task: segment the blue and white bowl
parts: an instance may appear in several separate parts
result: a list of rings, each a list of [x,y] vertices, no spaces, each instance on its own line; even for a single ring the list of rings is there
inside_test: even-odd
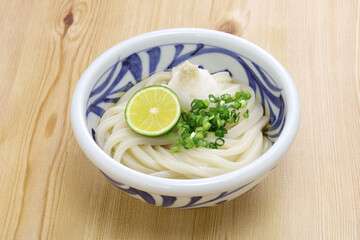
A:
[[[201,29],[169,29],[144,34],[122,42],[105,52],[92,63],[79,80],[73,95],[71,106],[71,120],[74,133],[79,145],[87,156],[105,176],[111,182],[121,190],[141,200],[158,206],[183,209],[215,206],[233,199],[248,191],[261,181],[274,167],[290,146],[294,139],[298,128],[300,117],[300,109],[298,93],[292,79],[280,63],[267,52],[255,45],[243,39],[223,32]],[[265,110],[265,114],[270,116],[270,125],[264,129],[264,133],[274,145],[259,158],[242,168],[223,175],[208,178],[189,180],[165,179],[144,174],[131,169],[117,162],[102,151],[93,138],[95,128],[109,103],[118,102],[118,93],[126,91],[138,82],[156,72],[169,70],[188,59],[213,73],[226,70],[238,81],[247,83],[252,87],[261,101]]]

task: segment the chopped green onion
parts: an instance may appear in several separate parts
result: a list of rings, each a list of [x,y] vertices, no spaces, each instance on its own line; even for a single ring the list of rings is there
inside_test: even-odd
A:
[[[234,98],[229,94],[223,94],[219,97],[215,97],[213,94],[209,94],[208,99],[203,100],[199,99],[194,99],[191,103],[191,107],[190,111],[186,109],[182,110],[181,118],[180,122],[176,125],[177,133],[181,138],[176,138],[176,134],[174,132],[170,132],[167,136],[167,140],[172,141],[176,139],[176,144],[170,148],[170,151],[174,153],[180,151],[180,143],[185,149],[189,149],[193,147],[204,147],[212,149],[217,149],[225,144],[223,137],[227,134],[226,125],[227,124],[237,123],[240,119],[240,112],[236,112],[241,108],[245,108],[248,104],[247,100],[251,98],[251,94],[247,91],[242,92],[236,92]],[[249,118],[249,111],[247,110],[243,114],[244,118]],[[204,138],[212,138],[217,137],[215,141],[210,142]],[[213,106],[209,107],[211,102]]]
[[[215,132],[215,136],[220,137],[224,137],[224,136],[227,132],[227,130],[225,129],[217,129]]]
[[[249,116],[249,110],[247,109],[245,113],[243,115],[246,120]]]
[[[174,145],[176,146],[172,146],[170,149],[171,152],[174,153],[178,152],[180,149],[179,145]]]
[[[202,139],[201,138],[198,142],[198,145],[201,147],[205,147],[209,144],[208,143],[206,140]]]
[[[249,100],[251,97],[251,95],[247,90],[244,92],[245,96],[245,100]]]
[[[199,139],[204,139],[204,135],[201,133],[196,133],[194,137],[194,138]]]
[[[191,103],[191,107],[193,108],[198,100],[199,99],[193,99],[193,101]]]
[[[209,97],[209,101],[212,103],[217,103],[219,101],[218,98],[217,98],[212,94],[210,94]]]
[[[233,107],[237,110],[240,108],[241,104],[238,100],[236,100],[233,105],[235,106]]]
[[[193,142],[191,138],[190,137],[186,137],[188,138],[183,139],[182,143],[181,143],[185,149],[189,149],[193,147]]]
[[[174,132],[171,132],[167,134],[167,140],[169,141],[173,141],[174,140],[176,135],[175,134]]]
[[[208,148],[213,149],[217,149],[218,148],[216,143],[214,142],[210,142],[207,146]]]
[[[243,108],[247,106],[247,101],[245,100],[240,100],[240,108]]]
[[[212,124],[207,121],[208,122],[203,123],[203,125],[202,125],[204,129],[205,130],[209,130],[211,128]]]
[[[234,123],[237,123],[240,119],[240,113],[237,113],[235,118]]]
[[[206,107],[208,107],[210,103],[209,100],[206,99],[203,101]]]
[[[215,140],[215,144],[218,146],[223,146],[225,142],[226,141],[222,138],[218,138]]]

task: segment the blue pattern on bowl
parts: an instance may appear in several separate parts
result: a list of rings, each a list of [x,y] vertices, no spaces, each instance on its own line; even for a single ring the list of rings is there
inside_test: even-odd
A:
[[[150,204],[163,207],[185,209],[206,207],[214,205],[218,205],[226,202],[233,199],[233,198],[237,197],[236,193],[255,182],[253,181],[233,190],[229,191],[225,191],[214,197],[207,198],[207,199],[203,196],[183,197],[169,196],[161,195],[157,195],[161,198],[154,196],[158,194],[156,194],[147,192],[137,189],[130,187],[111,178],[101,171],[106,178],[117,187],[124,192]],[[179,205],[177,202],[182,197],[182,202],[186,201],[185,205],[181,203]],[[157,198],[159,200],[154,200]]]

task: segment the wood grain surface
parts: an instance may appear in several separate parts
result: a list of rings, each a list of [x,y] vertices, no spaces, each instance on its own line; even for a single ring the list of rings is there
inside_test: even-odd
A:
[[[360,22],[360,0],[333,0],[299,1],[295,0],[211,1],[206,0],[168,1],[164,0],[78,1],[59,0],[43,1],[0,0],[0,107],[0,239],[298,239],[360,239]],[[111,46],[136,35],[155,30],[175,27],[196,27],[221,30],[244,38],[264,48],[283,64],[295,81],[300,94],[302,113],[300,128],[295,142],[269,177],[251,191],[237,199],[217,207],[193,210],[180,210],[164,209],[143,203],[128,196],[109,183],[84,155],[76,142],[71,129],[69,112],[71,96],[78,79],[92,61]]]

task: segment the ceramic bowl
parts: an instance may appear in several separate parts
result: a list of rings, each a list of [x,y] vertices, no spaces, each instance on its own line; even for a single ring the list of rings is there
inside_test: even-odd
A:
[[[183,209],[215,206],[233,199],[248,191],[260,182],[275,166],[288,149],[295,138],[299,123],[300,115],[300,108],[297,90],[290,76],[281,64],[268,53],[256,45],[238,37],[225,33],[211,30],[199,29],[168,29],[148,33],[131,38],[116,45],[104,53],[94,61],[82,75],[74,91],[71,104],[71,121],[74,134],[81,148],[86,155],[108,180],[121,190],[142,201],[158,206]],[[264,129],[264,133],[273,143],[270,149],[257,159],[244,167],[226,174],[208,178],[190,180],[180,179],[165,179],[144,174],[131,169],[117,162],[103,152],[94,140],[94,130],[109,103],[118,102],[118,92],[125,92],[135,84],[157,71],[167,71],[186,60],[201,66],[213,73],[226,70],[238,81],[247,83],[255,91],[265,110],[265,114],[270,116],[270,125]]]

